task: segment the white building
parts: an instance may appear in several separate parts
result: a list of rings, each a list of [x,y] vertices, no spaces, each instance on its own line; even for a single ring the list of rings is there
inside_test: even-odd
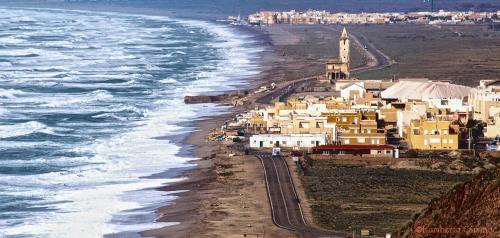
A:
[[[365,87],[362,84],[358,83],[351,83],[341,88],[340,91],[341,97],[346,100],[352,99],[350,100],[355,100],[359,98],[363,98],[366,91]]]
[[[430,98],[428,99],[423,99],[428,103],[429,107],[429,108],[450,109],[451,112],[468,112],[472,111],[472,106],[468,105],[465,104],[462,99],[452,98]]]
[[[321,145],[325,145],[327,141],[327,134],[262,134],[258,135],[254,135],[250,137],[250,148],[269,148],[276,147],[301,148],[310,148]]]

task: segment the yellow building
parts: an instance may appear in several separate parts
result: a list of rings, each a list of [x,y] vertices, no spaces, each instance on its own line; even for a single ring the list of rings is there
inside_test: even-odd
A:
[[[337,113],[328,115],[327,120],[327,124],[334,124],[337,130],[336,141],[342,144],[359,145],[382,145],[386,144],[386,130],[378,128],[376,112],[366,112],[362,113],[358,112],[351,112],[347,113]]]
[[[495,109],[500,107],[500,92],[493,92],[481,91],[481,92],[474,94],[469,97],[469,103],[473,108],[473,119],[480,120],[484,122],[488,122],[488,120],[494,117],[497,112]]]
[[[326,129],[326,117],[296,117],[289,120],[280,120],[280,126],[282,134],[331,134],[333,129]]]
[[[452,121],[448,120],[442,120],[437,119],[433,120],[412,120],[406,134],[408,138],[406,138],[408,142],[411,149],[430,150],[457,150],[459,147],[459,135],[457,130],[452,125]]]
[[[490,138],[494,138],[498,136],[500,136],[500,114],[498,114],[494,116],[493,119],[488,122],[487,125],[486,129],[484,133],[484,136]]]

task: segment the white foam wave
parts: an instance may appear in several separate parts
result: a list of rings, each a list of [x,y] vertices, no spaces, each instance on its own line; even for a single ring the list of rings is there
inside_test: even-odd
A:
[[[101,101],[105,101],[109,100],[113,98],[112,94],[105,90],[97,90],[90,93],[79,95],[62,95],[55,98],[50,98],[48,103],[41,105],[43,106],[56,108],[58,107],[62,107],[67,105],[76,106],[83,104],[87,104],[92,102]]]
[[[26,93],[20,90],[12,89],[4,89],[0,88],[0,98],[4,98],[11,99],[16,97],[17,96],[26,94]]]
[[[48,134],[55,134],[55,131],[51,128],[44,124],[36,121],[31,121],[23,123],[10,125],[0,125],[0,138],[8,138],[21,136],[30,134],[38,132]]]
[[[160,80],[161,83],[170,84],[174,84],[179,82],[175,79],[171,78],[168,78]]]

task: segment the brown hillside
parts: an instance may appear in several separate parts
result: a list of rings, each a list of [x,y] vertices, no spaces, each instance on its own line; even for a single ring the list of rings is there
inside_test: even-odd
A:
[[[402,229],[398,237],[406,237],[410,238],[431,237],[500,237],[500,168],[497,167],[483,172],[470,181],[457,185],[446,194],[440,198],[432,200],[427,208],[423,210],[420,214],[416,214],[412,222]]]

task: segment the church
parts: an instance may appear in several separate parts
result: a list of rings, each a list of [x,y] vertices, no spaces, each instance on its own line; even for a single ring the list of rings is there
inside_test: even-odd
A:
[[[325,73],[326,71],[326,79],[332,83],[338,80],[344,80],[349,79],[349,65],[350,57],[349,59],[350,51],[350,41],[349,36],[345,27],[344,26],[341,36],[339,40],[339,59],[332,59],[327,61],[325,66],[326,68]]]

